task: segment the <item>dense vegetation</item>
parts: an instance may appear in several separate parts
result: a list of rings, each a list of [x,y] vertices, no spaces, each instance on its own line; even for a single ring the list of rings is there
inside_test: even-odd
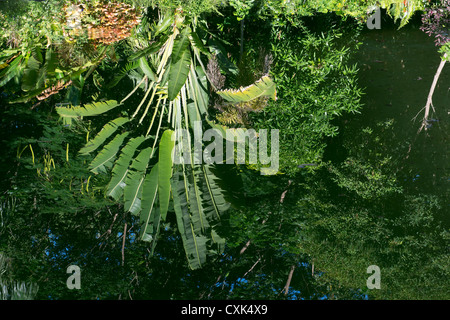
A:
[[[448,32],[450,13],[448,1],[296,1],[140,0],[118,1],[55,1],[0,0],[0,122],[2,147],[0,166],[0,299],[449,299],[448,198],[447,191],[412,190],[404,180],[408,140],[398,147],[392,140],[392,122],[382,121],[375,127],[345,127],[345,123],[363,110],[364,89],[358,83],[359,67],[354,59],[368,19],[380,5],[391,28],[407,28],[412,21],[419,22],[423,30],[434,37],[444,66],[450,47]],[[174,132],[184,128],[192,137],[198,122],[203,129],[279,130],[279,166],[277,174],[261,175],[268,163],[200,164],[179,165],[171,155],[174,147],[184,151],[194,149],[194,142],[173,143]],[[81,290],[70,290],[66,284],[70,264],[81,267]],[[381,289],[367,288],[368,266],[379,265],[381,272]],[[431,121],[426,113],[423,124]]]

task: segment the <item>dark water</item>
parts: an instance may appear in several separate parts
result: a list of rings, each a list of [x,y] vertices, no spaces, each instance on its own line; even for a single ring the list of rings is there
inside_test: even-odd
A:
[[[389,130],[384,135],[384,153],[397,161],[398,169],[394,172],[408,193],[421,193],[438,195],[443,201],[444,211],[450,212],[449,192],[450,180],[449,152],[450,132],[450,63],[446,63],[440,77],[433,96],[434,111],[429,115],[433,120],[427,130],[417,133],[422,121],[427,97],[440,61],[440,56],[432,38],[414,26],[405,29],[385,28],[378,30],[365,30],[361,36],[362,44],[355,60],[359,67],[359,85],[364,88],[365,95],[361,98],[364,105],[360,115],[353,116],[340,124],[343,132],[357,132],[368,126],[375,130]],[[380,121],[390,125],[379,126]],[[448,215],[444,214],[444,219],[449,222]],[[417,115],[416,121],[412,119]]]

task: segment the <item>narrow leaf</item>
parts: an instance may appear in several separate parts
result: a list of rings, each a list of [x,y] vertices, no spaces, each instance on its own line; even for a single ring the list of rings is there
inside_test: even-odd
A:
[[[180,91],[182,87],[186,82],[188,76],[191,60],[191,56],[189,48],[189,39],[185,32],[183,32],[175,39],[172,53],[169,74],[168,93],[168,97],[170,101],[174,100]]]
[[[30,56],[28,60],[27,65],[24,71],[22,78],[22,82],[21,89],[26,92],[37,88],[39,69],[41,65],[41,62],[37,60],[34,56]]]
[[[0,87],[3,86],[13,78],[19,74],[21,62],[22,62],[24,57],[20,56],[16,58],[10,63],[9,67],[3,70],[2,71],[0,75]]]
[[[178,228],[180,233],[189,265],[191,269],[196,269],[200,268],[206,259],[206,238],[203,236],[199,236],[195,234],[193,226],[191,222],[187,197],[187,193],[185,189],[185,181],[183,173],[179,171],[175,171],[172,181],[174,208],[176,215]]]
[[[201,177],[199,176],[201,172],[200,166],[197,165],[192,168],[189,168],[189,182],[190,186],[189,190],[189,194],[191,217],[194,232],[199,233],[204,233],[206,229],[209,229],[209,224],[206,219],[204,211],[202,198],[203,194],[202,190],[199,188],[200,184]]]
[[[133,61],[138,60],[143,57],[146,57],[159,51],[164,43],[167,41],[168,36],[163,36],[163,37],[146,48],[143,49],[137,52],[132,54],[128,59],[129,61]]]
[[[148,64],[147,60],[143,57],[142,56],[139,60],[139,65],[141,69],[144,73],[151,81],[156,81],[157,79],[157,78],[153,71]]]
[[[275,84],[268,76],[264,76],[255,83],[251,85],[246,87],[242,87],[236,90],[228,89],[229,90],[216,91],[220,96],[226,100],[233,103],[246,102],[264,96],[268,96],[276,100],[276,91]]]
[[[142,210],[140,216],[141,227],[140,232],[140,238],[144,241],[150,241],[154,239],[156,233],[153,227],[154,222],[160,220],[160,214],[156,217],[157,213],[155,210],[155,205],[157,200],[158,180],[158,163],[153,166],[150,173],[145,177],[142,192],[142,202],[141,200]]]
[[[161,138],[159,150],[159,164],[158,187],[160,206],[162,219],[165,220],[169,205],[170,197],[170,180],[172,176],[172,166],[173,162],[172,158],[172,154],[174,146],[174,141],[173,137],[174,133],[172,130],[166,130],[163,134]]]

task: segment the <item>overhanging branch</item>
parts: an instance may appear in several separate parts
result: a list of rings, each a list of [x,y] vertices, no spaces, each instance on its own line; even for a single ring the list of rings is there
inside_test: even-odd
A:
[[[419,128],[418,133],[420,133],[422,129],[423,129],[427,130],[428,116],[429,118],[430,109],[432,106],[434,110],[434,107],[432,101],[432,96],[433,96],[436,85],[446,61],[447,55],[447,53],[445,53],[440,63],[436,73],[434,77],[433,82],[428,95],[427,102],[424,108],[425,108],[425,112],[424,117],[422,121],[421,127]]]

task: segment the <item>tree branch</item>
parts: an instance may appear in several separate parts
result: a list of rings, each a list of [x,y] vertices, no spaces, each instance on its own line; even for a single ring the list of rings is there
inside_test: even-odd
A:
[[[427,98],[427,102],[425,106],[425,112],[424,117],[422,121],[421,127],[419,128],[418,133],[423,129],[427,130],[428,119],[430,111],[430,107],[434,108],[432,101],[432,96],[433,96],[436,85],[442,70],[446,62],[447,54],[448,53],[445,53],[440,63],[436,73],[434,77],[432,85],[430,89],[430,91]]]
[[[261,257],[258,258],[258,259],[253,265],[242,277],[243,278],[254,269],[255,266],[261,261]]]
[[[284,288],[284,294],[287,295],[288,293],[288,292],[293,275],[295,269],[295,265],[292,265],[290,270],[286,284]]]

